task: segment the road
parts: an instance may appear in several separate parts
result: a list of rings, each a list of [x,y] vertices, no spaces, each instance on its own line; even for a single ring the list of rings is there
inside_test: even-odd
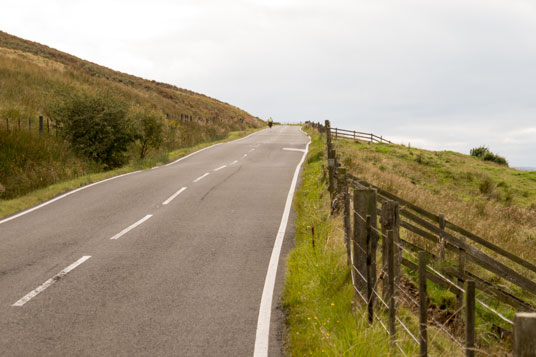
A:
[[[284,257],[293,239],[292,214],[286,232],[281,222],[295,173],[304,156],[309,138],[297,127],[277,126],[236,141],[214,146],[171,164],[149,170],[129,174],[81,189],[19,216],[13,216],[0,222],[0,355],[5,356],[79,355],[120,356],[243,356],[262,355],[281,356],[281,335],[284,322],[278,304],[282,286]],[[279,260],[273,300],[269,301],[267,272],[277,235],[284,237],[281,257],[275,257],[275,266]],[[268,321],[263,322],[259,312],[261,297],[268,306]],[[262,341],[263,330],[270,331],[269,345]]]

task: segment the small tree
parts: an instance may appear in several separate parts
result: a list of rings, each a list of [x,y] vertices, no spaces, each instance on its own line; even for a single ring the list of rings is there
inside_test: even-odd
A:
[[[74,93],[62,103],[53,104],[50,111],[62,129],[60,134],[69,141],[75,152],[103,165],[107,169],[120,166],[126,162],[127,158],[126,152],[129,144],[135,140],[135,127],[127,114],[128,110],[128,105],[125,100],[108,91],[103,91],[95,94],[85,93]]]
[[[138,141],[140,154],[138,158],[143,159],[147,154],[151,148],[158,150],[162,144],[164,139],[165,119],[163,114],[159,111],[141,108],[136,108],[131,111],[130,116],[137,126],[136,140]]]

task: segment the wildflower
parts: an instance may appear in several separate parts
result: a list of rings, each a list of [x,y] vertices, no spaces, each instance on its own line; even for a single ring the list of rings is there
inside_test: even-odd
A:
[[[332,303],[329,305],[334,306],[335,305],[334,302],[330,302]]]

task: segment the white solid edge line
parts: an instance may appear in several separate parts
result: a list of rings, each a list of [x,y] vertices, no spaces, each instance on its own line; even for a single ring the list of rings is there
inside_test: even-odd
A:
[[[227,165],[223,165],[213,170],[214,171],[218,171],[222,169],[227,167]]]
[[[83,186],[77,189],[68,192],[64,194],[50,200],[44,202],[36,206],[29,209],[23,211],[10,217],[0,220],[0,224],[2,224],[15,219],[21,216],[25,215],[34,211],[50,204],[68,196],[85,189],[96,185],[102,183],[119,178],[137,173],[143,170],[138,170],[136,171],[116,176]],[[165,165],[165,166],[169,166],[185,159],[191,156],[200,152],[219,145],[221,145],[224,143],[218,143],[211,146],[199,150],[184,157],[178,159],[172,162]],[[266,130],[264,129],[248,135],[242,138],[228,142],[226,143],[233,143],[242,140]]]
[[[28,209],[13,216],[0,220],[0,224],[7,222],[29,213],[48,205],[61,199],[80,191],[105,182],[137,173],[142,170],[138,170],[136,171],[116,176],[83,186],[52,199],[38,205],[32,208]]]
[[[130,226],[126,228],[117,234],[110,238],[111,240],[115,240],[119,238],[131,230],[135,228],[146,221],[153,216],[151,215],[146,215],[146,216]]]
[[[288,151],[294,151],[301,152],[305,152],[304,149],[292,148],[283,148],[283,150]]]
[[[187,189],[187,187],[183,187],[180,189],[171,196],[161,204],[166,205],[168,204],[180,194]]]
[[[267,129],[263,129],[263,130],[258,131],[248,135],[242,138],[234,140],[229,142],[223,143],[218,143],[205,148],[201,149],[186,156],[180,158],[172,162],[165,165],[165,166],[169,166],[179,162],[188,158],[196,154],[214,147],[217,146],[225,144],[234,143],[243,140],[261,132]]]
[[[30,300],[59,280],[64,276],[90,258],[92,256],[83,256],[75,262],[70,265],[51,278],[41,285],[20,299],[11,306],[21,307]]]
[[[256,334],[254,353],[254,357],[264,357],[268,355],[269,338],[271,314],[272,300],[278,265],[281,248],[285,234],[294,194],[301,167],[305,159],[311,139],[307,144],[301,160],[297,165],[288,194],[280,226],[277,234],[269,264],[260,305]]]
[[[203,174],[203,175],[199,177],[192,181],[195,183],[199,182],[201,180],[210,174],[208,173],[207,173]]]

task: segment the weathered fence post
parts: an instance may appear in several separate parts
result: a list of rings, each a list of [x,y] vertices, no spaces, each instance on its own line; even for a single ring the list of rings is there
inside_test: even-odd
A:
[[[375,276],[373,276],[374,273],[372,269],[372,262],[375,261],[375,253],[373,253],[371,245],[372,241],[372,219],[371,215],[367,215],[366,217],[367,241],[366,248],[367,246],[366,263],[367,270],[366,268],[367,292],[367,302],[368,320],[371,325],[373,321],[374,298],[374,294],[373,290],[375,287]]]
[[[444,262],[445,258],[445,242],[443,234],[440,234],[439,236],[440,252],[440,261],[443,262]],[[444,231],[445,227],[445,218],[444,214],[439,214],[439,226],[442,231]]]
[[[457,283],[460,288],[463,289],[465,282],[465,260],[466,262],[465,250],[459,246],[458,251],[458,274]],[[456,295],[457,299],[457,304],[456,308],[458,312],[457,314],[457,318],[456,322],[458,331],[462,331],[463,325],[463,291],[458,291]],[[460,239],[465,243],[465,237],[462,236]]]
[[[475,282],[470,280],[466,281],[466,319],[465,323],[466,349],[466,356],[471,357],[475,356]]]
[[[347,262],[349,266],[351,263],[351,232],[352,234],[351,227],[351,215],[350,196],[349,179],[348,175],[345,175],[344,185],[344,218],[345,234],[345,238],[347,254]]]
[[[513,355],[515,357],[530,357],[536,356],[536,313],[522,312],[520,313],[516,313],[514,319],[514,333],[513,340],[514,338]]]
[[[338,130],[339,129],[335,128],[335,139],[339,138],[338,137]]]
[[[394,274],[396,283],[398,283],[400,278],[400,267],[401,259],[400,248],[398,248],[399,240],[400,219],[399,218],[399,204],[395,201],[383,201],[380,219],[382,234],[382,242],[385,242],[387,231],[392,230],[393,232],[395,246],[393,253],[395,264],[395,270]],[[382,244],[382,270],[386,270],[388,266],[388,252],[386,244]],[[388,292],[389,290],[386,279],[384,279],[382,285],[382,295],[387,301],[389,298]]]
[[[423,251],[419,251],[419,263],[418,267],[419,283],[419,303],[420,339],[420,356],[423,357],[427,356],[427,289],[426,274],[427,256],[427,252]]]
[[[387,279],[388,283],[388,290],[387,294],[388,298],[389,314],[389,331],[391,346],[393,349],[396,339],[395,321],[396,311],[394,294],[395,282],[395,276],[394,253],[394,234],[393,230],[388,230],[387,233],[386,239],[383,244],[387,246],[387,259],[388,265],[387,269],[388,275]]]
[[[373,135],[374,134],[370,133],[370,144],[374,143],[373,142]]]
[[[356,287],[363,296],[367,295],[367,286],[366,282],[367,272],[367,258],[366,260],[368,242],[370,245],[372,259],[371,262],[371,279],[372,286],[376,286],[376,255],[377,241],[378,237],[375,230],[377,225],[377,216],[376,199],[377,193],[375,189],[369,189],[361,186],[354,188],[354,226],[353,263],[357,271],[356,282]],[[368,237],[366,219],[367,214],[371,216],[370,226],[371,230],[370,237]]]
[[[43,116],[39,116],[39,134],[41,135],[43,132]]]
[[[356,132],[354,129],[353,134],[353,139],[355,143],[356,141]]]

